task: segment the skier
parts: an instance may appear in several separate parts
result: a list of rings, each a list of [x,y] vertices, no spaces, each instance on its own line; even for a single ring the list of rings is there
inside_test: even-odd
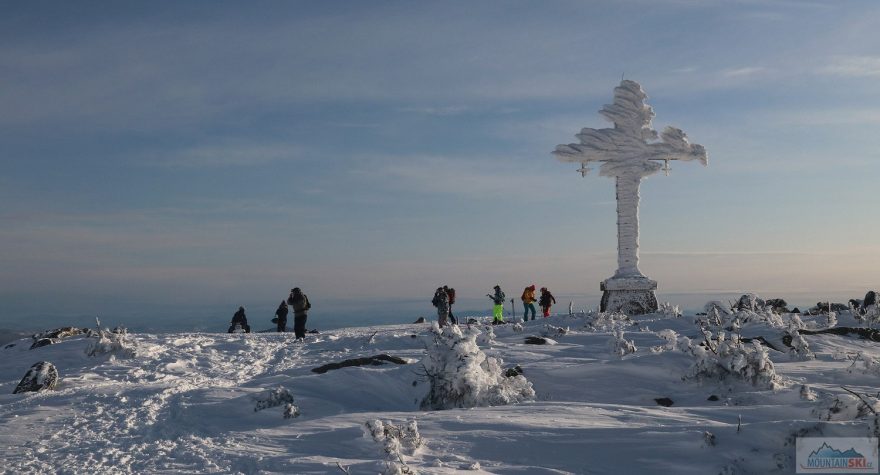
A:
[[[450,310],[449,297],[444,287],[438,287],[431,302],[437,308],[438,316],[438,323],[441,328],[446,325],[448,316],[450,315]]]
[[[525,288],[521,297],[524,307],[524,314],[523,316],[525,322],[529,320],[528,316],[530,310],[533,317],[530,319],[534,320],[536,316],[536,310],[534,304],[536,300],[535,295],[535,285],[532,285]]]
[[[498,284],[494,288],[494,294],[486,294],[492,300],[494,304],[493,311],[493,320],[492,324],[495,325],[504,323],[503,316],[503,308],[505,300],[505,295]]]
[[[545,286],[540,289],[541,293],[539,300],[539,304],[543,310],[543,314],[544,318],[550,317],[550,311],[551,305],[556,303],[554,296],[553,296]]]
[[[294,314],[294,332],[297,340],[304,340],[306,330],[307,312],[311,307],[311,305],[306,295],[302,292],[300,288],[296,287],[291,290],[290,295],[287,300],[287,303],[292,307]]]
[[[237,327],[243,329],[247,333],[251,332],[250,326],[248,325],[244,307],[240,306],[234,315],[232,319],[231,324],[228,330],[228,333],[232,333],[236,332]]]
[[[450,288],[444,284],[443,289],[447,293],[449,306],[449,320],[451,324],[457,324],[457,320],[452,311],[452,306],[455,302],[455,297],[456,293],[454,288]]]
[[[277,324],[277,332],[285,332],[286,328],[287,318],[289,311],[288,307],[285,301],[282,300],[278,308],[275,313],[276,318],[272,320]]]

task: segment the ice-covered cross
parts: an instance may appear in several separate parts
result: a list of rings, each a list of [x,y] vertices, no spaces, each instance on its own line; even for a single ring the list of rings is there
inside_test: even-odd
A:
[[[614,128],[595,129],[585,128],[576,136],[580,143],[557,146],[553,153],[560,161],[581,163],[579,171],[585,177],[592,162],[600,162],[600,176],[614,177],[616,181],[618,240],[618,268],[613,277],[604,281],[599,287],[603,290],[602,311],[622,311],[629,314],[649,313],[657,309],[655,293],[656,282],[643,275],[638,267],[638,220],[639,188],[641,179],[662,170],[668,173],[670,160],[698,160],[707,166],[708,160],[705,148],[697,144],[691,144],[682,130],[668,126],[660,135],[652,128],[653,109],[645,103],[647,96],[637,81],[623,80],[614,90],[614,104],[605,105],[600,113],[614,124]]]

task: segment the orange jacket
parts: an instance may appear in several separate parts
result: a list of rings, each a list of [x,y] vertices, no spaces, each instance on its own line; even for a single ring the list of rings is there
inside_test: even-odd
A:
[[[529,286],[524,289],[521,299],[524,304],[528,304],[536,302],[535,293],[535,286]]]

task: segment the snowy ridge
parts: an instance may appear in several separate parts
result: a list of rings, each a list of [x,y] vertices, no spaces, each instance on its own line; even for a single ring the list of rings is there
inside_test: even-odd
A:
[[[290,334],[129,334],[136,356],[127,359],[110,354],[88,357],[86,351],[96,337],[77,336],[30,351],[28,339],[0,352],[0,465],[11,472],[120,473],[329,473],[340,472],[337,463],[355,473],[388,473],[404,468],[420,473],[720,473],[791,473],[795,434],[859,436],[873,429],[856,399],[840,387],[867,393],[880,384],[880,376],[870,371],[849,371],[853,357],[880,359],[876,342],[838,335],[806,335],[815,359],[795,358],[790,353],[763,348],[780,380],[776,390],[735,378],[687,377],[696,364],[704,370],[712,353],[697,346],[706,335],[691,317],[649,316],[636,322],[621,315],[583,314],[526,322],[518,332],[514,324],[492,327],[494,338],[479,339],[479,349],[502,362],[506,370],[519,365],[535,393],[534,399],[501,406],[421,411],[420,404],[430,389],[421,363],[432,335],[429,324],[338,329],[310,337],[306,344],[296,344]],[[23,373],[39,359],[56,364],[61,378],[57,391],[11,395]],[[399,452],[399,461],[388,460],[386,450],[364,427],[378,421],[415,432],[419,443]],[[742,338],[752,338],[742,351],[751,351],[759,336],[784,349],[781,338],[788,333],[788,317],[770,321],[753,312],[741,326]],[[411,364],[350,367],[317,374],[310,370],[322,364],[384,353],[399,357]],[[257,403],[273,393],[280,402],[295,400],[300,416],[285,418],[283,406]],[[556,344],[526,345],[524,337],[551,334]],[[840,325],[858,325],[846,312],[840,312]],[[825,317],[804,317],[804,325],[821,325]],[[654,399],[669,398],[674,404],[664,408]],[[726,341],[712,331],[713,346]]]

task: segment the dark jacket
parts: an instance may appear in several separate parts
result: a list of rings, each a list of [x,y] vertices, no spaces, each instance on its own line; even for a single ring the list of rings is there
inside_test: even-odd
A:
[[[232,324],[236,324],[237,323],[243,325],[241,326],[247,325],[247,320],[244,309],[243,308],[239,308],[239,309],[234,315],[232,319]]]
[[[276,311],[275,313],[276,317],[280,320],[286,320],[289,312],[287,305],[280,305]]]
[[[489,295],[489,296],[493,301],[496,305],[503,305],[505,302],[505,296],[504,292],[499,288],[501,287],[497,287],[496,286],[494,295]]]
[[[542,291],[539,301],[539,305],[545,308],[550,306],[556,303],[555,299],[552,294],[548,291]]]
[[[291,292],[290,296],[286,302],[292,307],[295,316],[303,316],[307,315],[307,311],[312,307],[306,295],[297,289]]]
[[[432,300],[432,304],[437,308],[439,314],[448,314],[450,310],[448,294],[442,288],[438,288]]]

